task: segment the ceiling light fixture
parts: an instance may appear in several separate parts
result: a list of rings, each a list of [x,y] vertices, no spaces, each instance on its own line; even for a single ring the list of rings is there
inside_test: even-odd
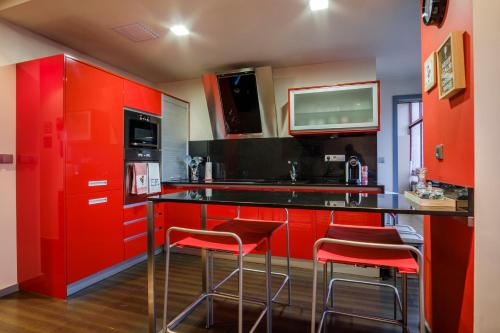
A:
[[[329,0],[310,0],[309,2],[309,6],[312,11],[315,11],[327,9],[329,6]]]
[[[178,36],[184,36],[189,34],[190,32],[184,25],[180,24],[181,25],[175,25],[170,28],[171,32]]]

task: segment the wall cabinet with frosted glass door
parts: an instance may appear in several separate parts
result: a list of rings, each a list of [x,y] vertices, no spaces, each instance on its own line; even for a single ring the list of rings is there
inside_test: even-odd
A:
[[[380,85],[379,81],[316,87],[296,88],[289,89],[289,131],[290,135],[359,132],[371,132],[379,130],[379,115]]]

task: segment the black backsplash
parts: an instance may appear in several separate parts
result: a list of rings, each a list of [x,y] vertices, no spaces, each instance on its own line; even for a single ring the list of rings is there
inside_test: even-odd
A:
[[[312,179],[327,178],[333,181],[343,182],[345,175],[345,164],[341,162],[333,162],[325,163],[324,154],[346,155],[348,157],[354,155],[358,156],[363,164],[368,166],[370,182],[377,182],[377,134],[368,134],[364,135],[347,135],[335,137],[325,136],[315,136],[283,138],[247,139],[215,140],[205,141],[189,141],[189,152],[191,156],[210,157],[213,163],[213,179],[289,179],[289,169],[288,160],[299,161],[299,179]],[[203,176],[203,168],[200,176]]]

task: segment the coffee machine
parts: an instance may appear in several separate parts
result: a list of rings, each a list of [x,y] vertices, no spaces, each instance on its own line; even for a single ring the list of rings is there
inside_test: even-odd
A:
[[[353,184],[360,185],[362,181],[362,168],[361,163],[358,157],[356,156],[350,156],[347,160],[345,164],[345,178],[346,184]]]

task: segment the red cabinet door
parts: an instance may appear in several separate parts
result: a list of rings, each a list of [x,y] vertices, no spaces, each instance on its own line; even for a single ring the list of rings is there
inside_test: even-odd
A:
[[[79,280],[109,267],[122,261],[124,252],[123,246],[122,203],[123,198],[121,191],[114,190],[96,193],[82,194],[67,196],[66,201],[67,206],[66,211],[67,222],[68,284]]]
[[[339,211],[335,211],[334,214],[334,224],[352,225],[361,226],[368,226],[379,227],[383,226],[382,215],[381,213],[369,213],[357,212]]]
[[[95,192],[113,189],[122,189],[123,183],[123,79],[86,64],[67,58],[66,62],[65,107],[65,124],[67,140],[66,159],[66,190],[71,194]]]
[[[198,229],[202,228],[201,227],[201,209],[199,204],[175,203],[166,203],[164,210],[165,220],[165,228],[167,229],[174,226],[179,227]],[[177,241],[183,237],[182,233],[176,232],[172,232],[170,242],[172,243]]]
[[[151,113],[161,115],[161,93],[158,91],[129,80],[124,80],[124,100],[125,106],[142,111]]]
[[[310,210],[294,209],[289,209],[289,216],[290,239],[291,247],[291,255],[293,258],[306,259],[312,259],[312,249],[316,239],[315,226],[315,216],[314,211]]]

